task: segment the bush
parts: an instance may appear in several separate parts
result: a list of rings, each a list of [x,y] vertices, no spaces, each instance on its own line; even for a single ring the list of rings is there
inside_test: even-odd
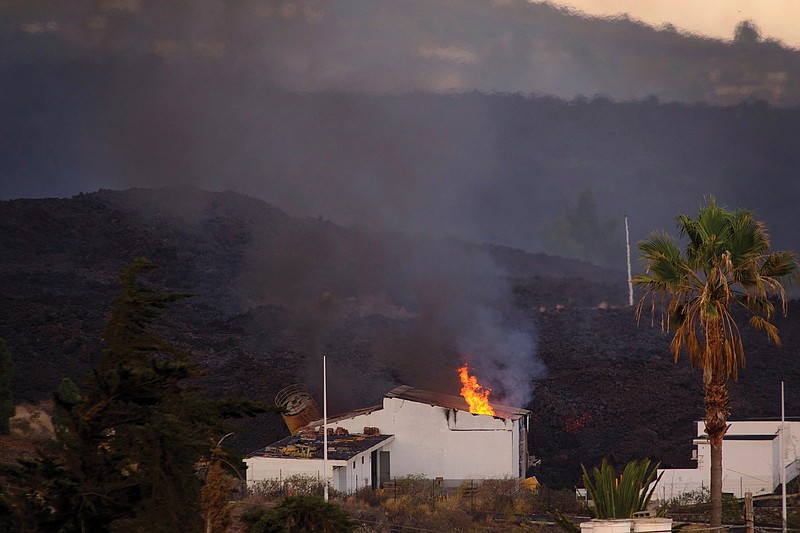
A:
[[[664,506],[664,511],[669,511],[671,515],[687,517],[689,518],[707,520],[710,513],[710,491],[708,487],[702,487],[702,488],[684,493],[667,501]],[[723,517],[723,522],[727,524],[741,524],[744,520],[744,516],[739,501],[733,494],[727,493],[723,493],[722,497]]]
[[[722,502],[723,522],[727,524],[742,524],[744,521],[744,516],[738,499],[733,494],[727,493],[723,493],[722,498]]]
[[[435,480],[427,478],[422,475],[415,474],[393,479],[394,487],[387,490],[389,496],[408,496],[413,502],[429,502],[433,500],[440,488]]]
[[[269,500],[281,499],[287,496],[308,496],[313,495],[322,497],[324,493],[324,482],[314,476],[302,475],[293,475],[281,480],[275,479],[265,480],[257,483],[250,488],[250,492]],[[334,493],[330,489],[328,493]]]
[[[556,490],[540,485],[537,489],[529,494],[522,496],[529,502],[530,508],[529,513],[534,514],[546,513],[554,510],[558,510],[564,513],[575,513],[586,510],[583,503],[578,501],[574,489],[564,489]]]
[[[370,487],[363,487],[351,494],[350,499],[365,503],[372,508],[380,505],[387,500],[386,499],[385,491],[381,489],[374,490]]]
[[[518,480],[509,478],[503,478],[501,479],[488,479],[483,481],[477,489],[476,510],[492,515],[513,513],[515,509],[515,503],[524,489],[520,488]]]
[[[655,479],[658,464],[651,466],[650,459],[645,459],[640,462],[632,461],[627,464],[622,474],[618,476],[615,470],[604,458],[599,469],[595,467],[592,472],[593,480],[582,464],[584,485],[594,504],[594,512],[598,518],[631,518],[634,512],[646,510],[654,490],[661,477]],[[656,482],[650,486],[654,479]]]
[[[325,502],[321,497],[304,495],[288,497],[281,504],[273,508],[249,513],[242,518],[251,522],[247,533],[348,533],[353,531],[357,525],[337,504],[330,502]]]
[[[405,495],[387,499],[383,506],[386,519],[392,526],[404,528],[416,528],[439,531],[468,531],[473,524],[473,519],[469,512],[463,508],[458,498],[451,501],[442,500],[435,503],[421,503],[413,500],[411,496]]]

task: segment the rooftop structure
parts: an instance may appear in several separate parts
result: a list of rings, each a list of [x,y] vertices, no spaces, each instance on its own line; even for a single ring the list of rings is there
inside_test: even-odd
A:
[[[323,451],[324,445],[322,433],[306,433],[287,437],[272,444],[259,451],[253,452],[250,457],[291,458],[323,459]],[[374,448],[389,442],[394,438],[390,435],[340,434],[334,434],[328,436],[328,459],[335,461],[345,461]]]

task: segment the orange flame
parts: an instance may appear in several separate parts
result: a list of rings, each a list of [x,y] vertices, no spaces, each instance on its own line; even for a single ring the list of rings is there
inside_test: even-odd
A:
[[[491,389],[482,387],[478,382],[477,377],[468,375],[468,364],[458,368],[459,377],[462,383],[461,394],[468,403],[470,413],[477,414],[495,415],[494,410],[490,404],[488,399]]]

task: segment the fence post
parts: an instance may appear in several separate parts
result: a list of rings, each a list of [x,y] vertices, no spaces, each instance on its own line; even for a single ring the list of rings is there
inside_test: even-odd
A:
[[[752,493],[747,491],[745,494],[745,513],[746,533],[754,533],[754,513]]]
[[[473,480],[471,478],[470,483],[470,490],[471,508],[471,512],[474,513],[474,491],[475,493]]]

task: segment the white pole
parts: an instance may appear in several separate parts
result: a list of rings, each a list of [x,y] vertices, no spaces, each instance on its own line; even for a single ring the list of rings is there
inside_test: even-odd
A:
[[[630,245],[629,232],[628,219],[626,214],[624,217],[626,237],[627,261],[628,286],[629,288],[629,306],[633,306],[633,289],[632,282],[631,259],[631,252]]]
[[[787,501],[786,478],[785,449],[785,406],[784,383],[782,380],[781,385],[781,427],[780,450],[780,459],[782,494],[782,529],[783,533],[787,533]]]
[[[326,354],[323,352],[323,450],[323,464],[324,500],[326,503],[329,499],[328,478],[328,459],[327,414],[327,381],[326,358]]]

